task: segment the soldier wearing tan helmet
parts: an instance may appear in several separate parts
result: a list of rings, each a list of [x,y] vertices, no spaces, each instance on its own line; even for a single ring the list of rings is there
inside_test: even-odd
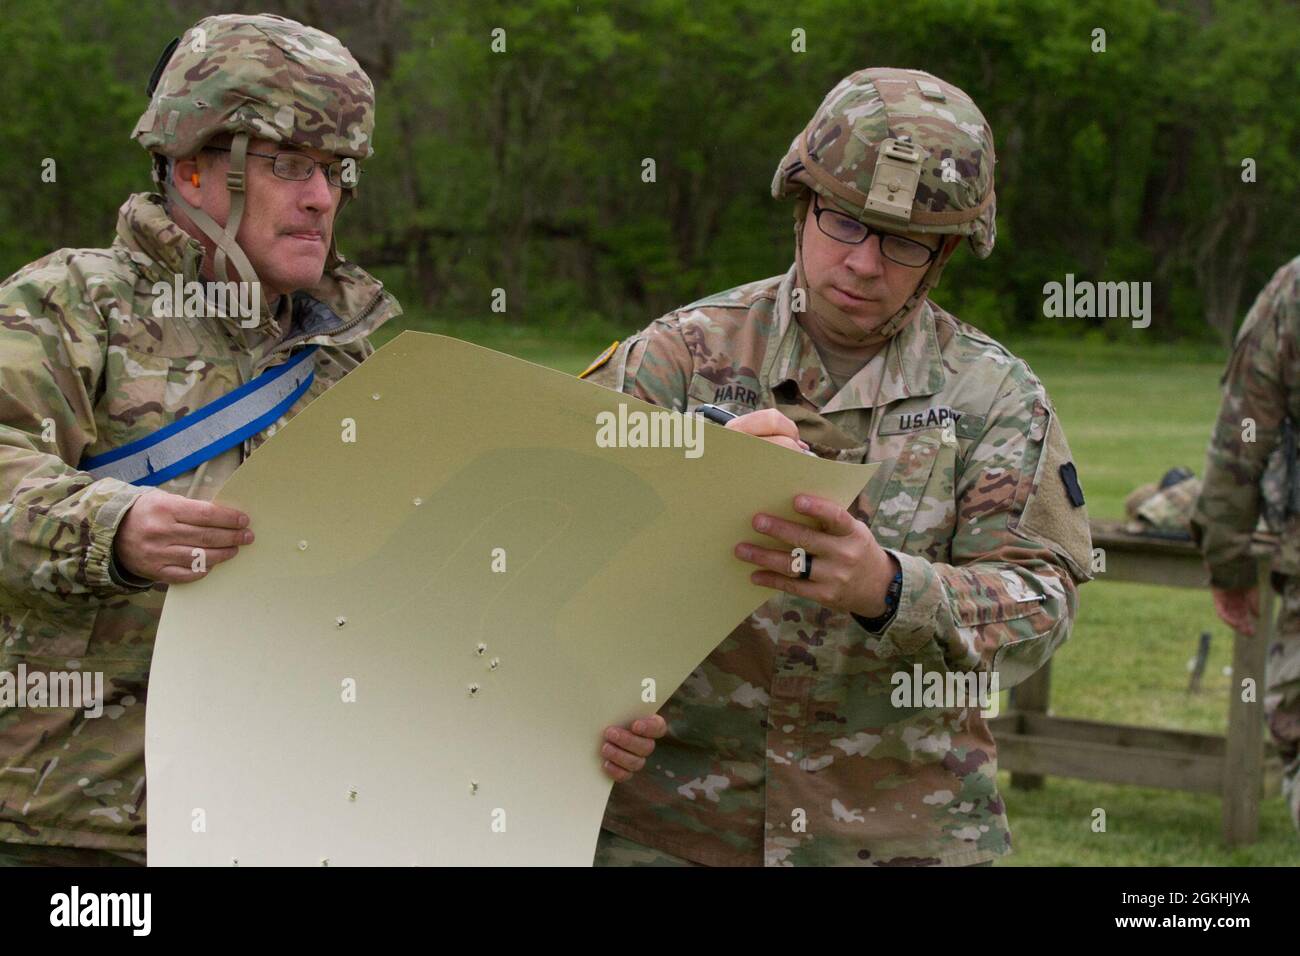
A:
[[[102,675],[102,693],[93,706],[46,709],[0,704],[0,862],[91,865],[142,861],[145,849],[144,716],[153,643],[167,585],[195,580],[253,540],[246,515],[211,502],[234,469],[280,425],[373,352],[366,336],[401,310],[377,280],[337,254],[333,226],[372,150],[375,94],[366,74],[337,38],[290,20],[267,16],[209,16],[166,49],[150,85],[151,100],[133,135],[152,155],[160,194],[133,194],[120,209],[115,240],[107,249],[62,249],[20,270],[0,289],[0,672]]]
[[[616,779],[596,857],[600,863],[963,865],[986,863],[1011,851],[1010,831],[996,779],[996,746],[980,711],[988,695],[957,700],[958,687],[1006,690],[1033,672],[1067,639],[1077,610],[1077,585],[1089,579],[1091,545],[1083,495],[1057,415],[1042,385],[1022,360],[929,300],[930,292],[963,236],[981,259],[995,242],[994,148],[990,126],[970,98],[954,85],[918,70],[870,69],[851,74],[833,89],[777,167],[772,193],[794,199],[794,261],[787,273],[737,287],[676,310],[597,358],[583,377],[659,405],[684,410],[712,403],[739,415],[726,426],[832,460],[882,464],[850,510],[807,495],[794,502],[807,521],[794,524],[757,514],[754,538],[717,557],[753,564],[755,582],[774,590],[772,598],[728,635],[660,711],[669,733],[657,742],[610,733],[606,770]],[[937,679],[945,686],[938,700],[919,693]],[[800,570],[790,557],[796,546],[812,557]]]
[[[1123,527],[1127,533],[1181,540],[1191,540],[1190,523],[1193,509],[1201,489],[1201,481],[1186,467],[1177,467],[1168,470],[1158,483],[1146,483],[1133,491],[1125,498],[1125,511],[1128,519]]]
[[[1191,517],[1191,528],[1208,568],[1215,612],[1233,630],[1253,635],[1261,608],[1259,587],[1271,587],[1278,594],[1279,608],[1267,654],[1263,703],[1265,720],[1282,762],[1281,791],[1293,823],[1300,832],[1300,255],[1279,268],[1256,299],[1238,332],[1233,353],[1222,380],[1223,399],[1207,453],[1204,482]],[[1269,581],[1260,581],[1257,560],[1250,550],[1255,530],[1268,531],[1276,542]]]

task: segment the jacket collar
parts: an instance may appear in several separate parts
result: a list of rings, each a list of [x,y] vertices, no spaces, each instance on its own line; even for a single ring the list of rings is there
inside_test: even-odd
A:
[[[236,334],[270,335],[286,340],[308,334],[302,341],[324,344],[343,344],[361,338],[402,312],[394,297],[383,289],[383,284],[356,265],[340,258],[327,269],[317,286],[293,294],[293,326],[287,330],[269,326],[266,322],[254,329],[238,328],[237,318],[225,319],[234,324]],[[178,274],[184,283],[200,279],[205,252],[201,244],[168,216],[161,195],[148,193],[133,194],[119,210],[115,243],[123,246],[148,279],[171,283]],[[283,301],[276,314],[282,319],[288,312]]]
[[[793,266],[780,285],[777,297],[777,331],[778,351],[766,381],[768,389],[776,389],[787,381],[793,381],[803,395],[824,413],[881,406],[910,397],[933,395],[943,388],[946,378],[936,330],[934,308],[928,300],[924,303],[921,314],[890,339],[885,346],[836,393],[831,380],[811,339],[796,320],[791,305],[791,297],[797,282]]]
[[[120,208],[116,228],[117,239],[114,243],[123,245],[147,276],[156,281],[171,282],[178,273],[184,282],[198,280],[205,252],[200,244],[166,214],[161,195],[141,193],[132,195]]]

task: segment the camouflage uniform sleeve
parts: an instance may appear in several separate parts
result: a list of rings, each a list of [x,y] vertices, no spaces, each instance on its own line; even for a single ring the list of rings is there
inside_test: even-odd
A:
[[[1223,377],[1223,399],[1208,451],[1201,493],[1191,519],[1193,537],[1201,547],[1214,587],[1229,589],[1249,588],[1257,583],[1257,566],[1248,549],[1260,514],[1260,482],[1269,456],[1277,444],[1287,407],[1287,362],[1297,363],[1296,302],[1288,299],[1288,289],[1293,297],[1298,271],[1292,266],[1279,271],[1255,301],[1238,334],[1233,354]],[[1253,440],[1247,440],[1247,421],[1254,421]]]
[[[89,603],[139,589],[111,572],[112,542],[122,516],[145,490],[114,479],[97,480],[73,466],[96,438],[94,408],[104,364],[106,324],[72,282],[52,288],[22,281],[21,274],[0,287],[0,515],[0,589],[22,605],[57,608],[75,602]]]
[[[657,320],[641,332],[612,347],[608,355],[602,354],[581,377],[585,380],[629,395],[655,405],[679,411],[685,410],[693,366],[691,355],[676,318],[666,317]]]
[[[985,430],[956,467],[956,514],[948,564],[892,550],[903,571],[903,588],[896,616],[881,633],[887,640],[884,649],[911,658],[939,656],[951,671],[996,670],[1001,689],[1008,689],[1035,672],[1068,637],[1078,608],[1077,585],[1090,579],[1091,538],[1087,516],[1074,477],[1069,449],[1053,408],[1038,382],[1023,365],[1009,375],[987,416]]]

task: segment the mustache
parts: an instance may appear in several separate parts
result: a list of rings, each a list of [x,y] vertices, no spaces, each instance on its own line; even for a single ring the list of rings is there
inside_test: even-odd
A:
[[[849,285],[845,284],[835,284],[834,287],[847,294],[856,298],[865,299],[880,298],[876,293],[878,290],[874,287],[864,290],[860,290]]]

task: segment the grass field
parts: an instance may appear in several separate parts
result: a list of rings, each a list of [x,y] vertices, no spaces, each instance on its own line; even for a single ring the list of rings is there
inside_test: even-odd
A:
[[[1205,446],[1219,403],[1218,379],[1227,356],[1198,348],[1030,340],[1004,342],[1029,362],[1046,385],[1065,426],[1093,518],[1122,519],[1124,498],[1137,484],[1158,479],[1167,468],[1182,464],[1203,472]],[[1224,732],[1229,679],[1222,671],[1231,663],[1231,635],[1212,612],[1208,593],[1099,581],[1081,591],[1081,612],[1071,640],[1055,655],[1053,669],[1053,712],[1067,716],[1218,733]],[[1038,791],[1012,790],[1004,773],[1002,783],[1017,848],[1008,865],[1300,865],[1300,843],[1278,796],[1267,797],[1262,807],[1259,842],[1229,852],[1220,841],[1220,800],[1214,796],[1052,778]],[[413,323],[407,326],[452,335],[573,374],[585,367],[618,333],[557,334],[492,325]],[[1205,629],[1213,634],[1209,664],[1200,694],[1187,694],[1187,663]],[[1097,806],[1106,810],[1107,832],[1094,834],[1090,826]],[[381,329],[377,346],[399,330]],[[1133,331],[1135,343],[1146,345],[1142,332]]]

